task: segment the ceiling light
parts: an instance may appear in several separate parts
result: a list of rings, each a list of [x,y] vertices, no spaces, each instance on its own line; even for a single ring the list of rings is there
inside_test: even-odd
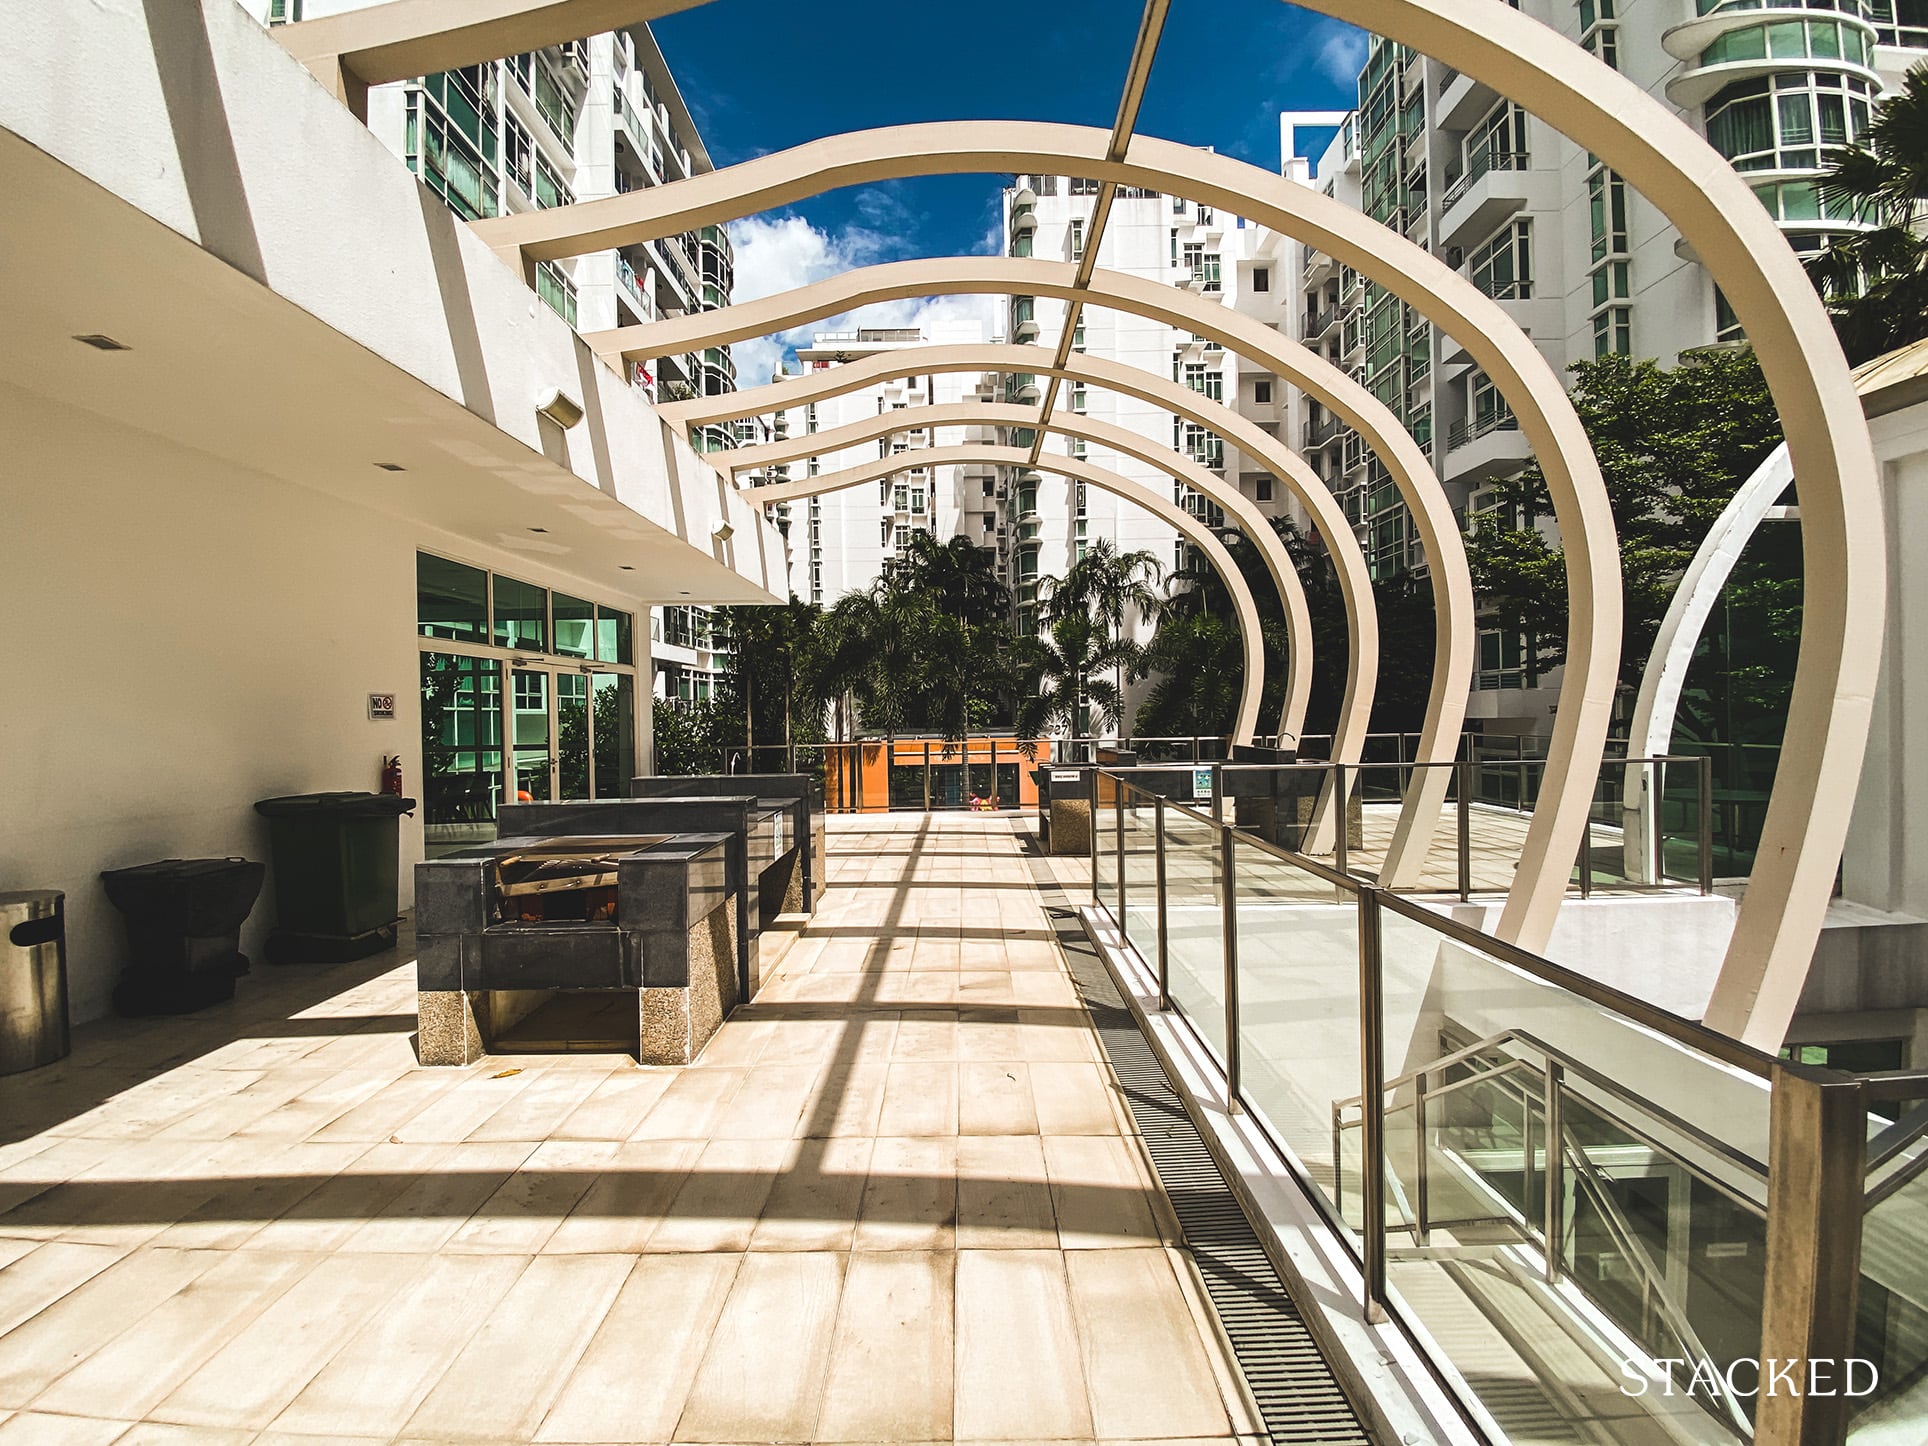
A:
[[[530,533],[545,534],[549,531],[544,527],[538,527],[532,526],[527,529]]]
[[[76,334],[73,339],[101,351],[115,352],[132,350],[127,345],[109,336],[102,334]]]
[[[407,469],[400,464],[389,462],[379,462],[374,464],[378,469],[394,473],[400,473]]]
[[[634,565],[619,565],[619,570],[630,571],[635,570]]]

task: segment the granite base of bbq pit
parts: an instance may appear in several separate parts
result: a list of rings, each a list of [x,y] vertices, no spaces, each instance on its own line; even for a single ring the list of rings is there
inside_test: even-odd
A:
[[[418,1052],[424,1065],[467,1064],[490,1052],[516,1024],[555,992],[593,991],[634,995],[637,1057],[644,1064],[684,1064],[694,1058],[732,1008],[745,997],[739,969],[738,892],[732,885],[731,835],[697,834],[671,837],[516,839],[417,865]],[[505,860],[571,847],[613,857],[616,880],[614,917],[531,921],[506,916],[500,873]]]

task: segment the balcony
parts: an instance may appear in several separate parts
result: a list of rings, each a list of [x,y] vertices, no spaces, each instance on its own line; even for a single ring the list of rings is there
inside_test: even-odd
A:
[[[1440,471],[1441,481],[1475,484],[1509,474],[1532,460],[1532,452],[1511,410],[1501,409],[1475,418],[1456,421],[1448,430],[1444,465]]]
[[[1309,420],[1302,425],[1302,444],[1304,450],[1310,451],[1320,448],[1341,437],[1348,429],[1345,423],[1335,415],[1328,412],[1316,420]]]
[[[1333,302],[1315,310],[1309,310],[1302,315],[1302,339],[1307,345],[1324,341],[1328,333],[1338,326],[1341,313],[1340,304]]]
[[[1482,150],[1469,159],[1462,170],[1450,165],[1446,172],[1439,245],[1459,245],[1464,239],[1479,240],[1529,203],[1530,157],[1525,153]]]

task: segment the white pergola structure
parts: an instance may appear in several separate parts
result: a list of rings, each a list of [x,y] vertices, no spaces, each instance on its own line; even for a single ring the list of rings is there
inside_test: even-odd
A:
[[[1367,28],[1479,79],[1591,152],[1667,215],[1719,285],[1752,340],[1777,403],[1801,495],[1805,568],[1804,627],[1782,754],[1757,860],[1706,1018],[1709,1025],[1770,1049],[1779,1046],[1805,980],[1849,822],[1879,668],[1886,585],[1875,458],[1849,373],[1823,307],[1778,228],[1730,165],[1659,102],[1573,43],[1500,0],[1297,0],[1308,8]],[[1132,134],[1169,0],[1149,0],[1113,130],[1003,122],[917,126],[838,137],[653,190],[487,224],[490,242],[523,264],[729,219],[848,184],[943,171],[1070,174],[1100,181],[1084,263],[1052,282],[1071,301],[1059,363],[1083,303],[1143,310],[1128,286],[1094,286],[1098,236],[1118,185],[1140,186],[1214,205],[1310,242],[1396,292],[1462,344],[1508,400],[1546,475],[1566,553],[1570,597],[1567,665],[1542,792],[1497,933],[1529,948],[1544,949],[1580,842],[1609,722],[1620,640],[1619,559],[1609,506],[1584,433],[1551,368],[1496,303],[1404,238],[1310,189],[1220,156]],[[281,40],[351,107],[362,109],[366,86],[483,61],[692,8],[706,0],[394,0],[374,8],[278,29]],[[755,333],[739,308],[651,328],[662,350]],[[880,282],[826,283],[811,301],[964,291],[955,263],[939,262],[913,294]],[[1438,667],[1450,673],[1472,650],[1471,612],[1440,607]],[[1423,499],[1413,507],[1436,581],[1452,559]],[[1269,366],[1290,362],[1275,332],[1238,339],[1233,348]],[[975,288],[1051,292],[1012,271]],[[762,320],[810,307],[796,296],[755,312]],[[1037,416],[1040,443],[1061,378],[1054,374]],[[1382,438],[1382,454],[1418,456],[1410,438]],[[619,355],[633,340],[620,334],[594,339]],[[1231,317],[1214,316],[1215,333],[1230,340]],[[1369,433],[1369,417],[1333,410]],[[1149,313],[1193,319],[1170,306]]]

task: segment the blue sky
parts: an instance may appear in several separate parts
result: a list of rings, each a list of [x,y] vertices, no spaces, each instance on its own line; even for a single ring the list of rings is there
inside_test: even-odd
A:
[[[849,0],[805,5],[796,0],[718,0],[652,26],[719,167],[841,131],[915,121],[1014,117],[1110,126],[1140,13],[1133,0],[1035,0],[1028,5]],[[1139,131],[1222,151],[1270,168],[1278,167],[1280,109],[1349,109],[1366,40],[1360,31],[1273,0],[1174,0],[1141,117]],[[999,178],[966,176],[919,179],[839,192],[733,227],[739,255],[737,298],[768,294],[858,265],[912,256],[995,250]],[[771,363],[800,336],[738,346],[745,385],[765,380]],[[921,304],[905,303],[875,320],[914,321]],[[978,315],[986,302],[938,305],[937,309]]]

